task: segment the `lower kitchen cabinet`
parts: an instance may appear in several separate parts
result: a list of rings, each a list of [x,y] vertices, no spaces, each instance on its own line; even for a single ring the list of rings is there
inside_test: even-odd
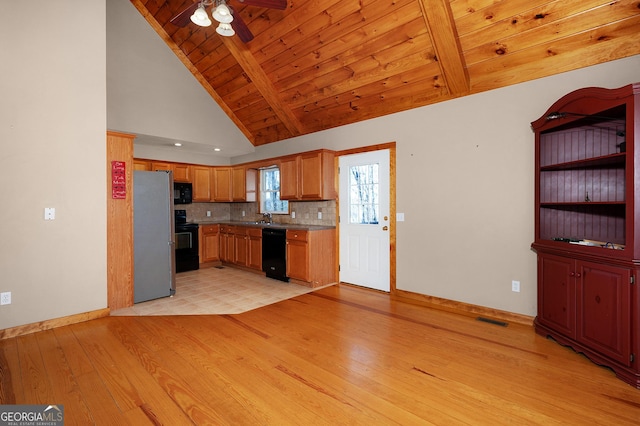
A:
[[[234,237],[235,227],[226,225],[220,225],[220,231],[219,235],[220,241],[220,261],[227,263],[233,263],[234,261],[235,246]]]
[[[200,262],[203,263],[218,261],[220,260],[220,225],[202,225],[200,228]]]
[[[247,262],[247,266],[253,269],[261,271],[262,269],[262,228],[247,228],[248,245],[247,249],[248,251]]]
[[[246,233],[247,229],[246,227],[236,226],[234,234],[234,256],[233,263],[234,263],[240,266],[247,266],[248,241]]]
[[[336,282],[335,253],[335,229],[328,229],[326,230],[287,230],[286,235],[286,260],[287,276],[292,279],[303,281],[311,284],[312,288]]]
[[[535,323],[537,333],[550,336],[584,354],[597,363],[611,367],[618,374],[624,376],[629,373],[626,369],[636,364],[632,352],[632,268],[601,263],[546,253],[538,253],[538,313]]]

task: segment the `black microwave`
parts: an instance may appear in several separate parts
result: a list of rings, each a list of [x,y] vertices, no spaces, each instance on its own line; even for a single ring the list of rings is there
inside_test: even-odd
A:
[[[174,182],[174,204],[192,204],[192,184],[188,183]]]

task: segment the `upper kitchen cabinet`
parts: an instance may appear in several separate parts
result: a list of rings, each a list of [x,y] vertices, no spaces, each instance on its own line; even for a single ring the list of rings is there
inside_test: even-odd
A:
[[[192,169],[193,198],[192,199],[193,202],[209,202],[211,199],[210,172],[211,167],[207,166],[193,166]]]
[[[212,196],[211,201],[220,202],[232,202],[232,167],[212,167],[210,170],[210,183],[212,191]]]
[[[174,181],[177,182],[187,182],[192,183],[192,165],[187,164],[173,163],[172,165],[173,169]]]
[[[188,164],[165,162],[151,161],[151,171],[173,171],[173,180],[176,182],[191,182],[191,173],[192,166]],[[136,160],[139,161],[144,161],[142,160]]]
[[[571,92],[554,103],[532,126],[535,134],[535,240],[532,245],[538,255],[538,287],[537,316],[534,322],[537,333],[547,336],[584,354],[598,364],[610,367],[618,377],[640,389],[640,320],[640,293],[637,289],[640,272],[640,212],[635,210],[640,203],[640,147],[636,137],[640,132],[640,82],[615,89],[589,87]]]
[[[252,202],[256,201],[257,170],[248,169],[244,166],[235,166],[233,167],[214,167],[210,168],[210,184],[212,191],[212,197],[210,200],[216,202]]]
[[[150,171],[151,169],[151,163],[150,161],[134,159],[133,163],[134,169],[134,170],[141,171]]]
[[[280,183],[281,187],[280,198],[284,200],[328,200],[336,198],[335,177],[334,152],[326,150],[318,150],[281,158],[280,161]]]
[[[232,201],[237,202],[253,202],[257,201],[256,195],[257,185],[257,170],[248,168],[244,166],[236,166],[232,168]]]

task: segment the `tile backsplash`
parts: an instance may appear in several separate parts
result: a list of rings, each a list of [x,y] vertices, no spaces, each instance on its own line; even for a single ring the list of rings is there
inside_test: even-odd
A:
[[[253,202],[251,203],[193,203],[188,205],[180,206],[181,209],[185,209],[187,213],[187,220],[199,222],[204,221],[253,221],[261,220],[262,216],[258,211],[258,203]],[[279,214],[273,215],[272,219],[273,223],[330,226],[336,226],[336,204],[335,200],[330,200],[326,201],[302,201],[298,202],[292,201],[289,202],[289,209],[291,213],[295,212],[295,218],[290,214]],[[317,219],[319,211],[323,219]],[[210,212],[210,216],[207,216],[207,212]]]

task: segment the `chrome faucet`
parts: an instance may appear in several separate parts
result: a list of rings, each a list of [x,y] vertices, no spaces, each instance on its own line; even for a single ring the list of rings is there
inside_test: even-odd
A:
[[[263,218],[261,222],[271,224],[272,222],[272,214],[267,212],[268,213],[263,213]]]

